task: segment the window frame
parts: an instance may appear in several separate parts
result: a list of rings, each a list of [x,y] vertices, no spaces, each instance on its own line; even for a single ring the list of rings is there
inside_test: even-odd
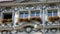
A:
[[[52,16],[58,16],[58,9],[52,9],[54,10],[47,10],[47,14],[49,17],[48,12],[51,11],[52,13],[51,17]],[[56,10],[57,13],[54,13],[55,11]],[[54,15],[55,14],[57,15]]]
[[[37,15],[38,13],[36,12],[39,12],[39,17],[41,15],[41,11],[37,11],[31,11],[31,15],[32,17],[32,12],[34,13],[34,16],[33,17],[37,17]]]

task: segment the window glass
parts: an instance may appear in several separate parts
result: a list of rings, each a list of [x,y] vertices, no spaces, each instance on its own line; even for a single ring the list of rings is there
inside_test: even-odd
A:
[[[35,12],[31,12],[31,16],[35,16]]]
[[[35,16],[40,16],[40,12],[37,11],[33,12],[35,11],[31,12],[31,16],[37,17]]]
[[[40,16],[40,12],[36,12],[36,16]]]
[[[50,10],[48,10],[48,16],[52,16],[52,11]]]
[[[23,13],[20,13],[20,18],[23,18]]]
[[[52,13],[48,13],[48,16],[52,16]]]
[[[25,13],[25,17],[28,17],[28,13]]]
[[[53,13],[53,16],[57,16],[57,13]]]
[[[28,13],[22,12],[24,13],[20,13],[20,18],[24,18],[28,17]]]
[[[53,16],[57,16],[57,10],[54,10],[53,12]]]
[[[48,10],[48,16],[57,16],[57,10]]]
[[[23,18],[25,18],[25,14],[23,12]]]

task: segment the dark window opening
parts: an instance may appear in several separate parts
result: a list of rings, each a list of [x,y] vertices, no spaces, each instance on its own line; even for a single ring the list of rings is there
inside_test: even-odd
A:
[[[11,19],[12,17],[12,13],[4,13],[3,15],[3,19]]]

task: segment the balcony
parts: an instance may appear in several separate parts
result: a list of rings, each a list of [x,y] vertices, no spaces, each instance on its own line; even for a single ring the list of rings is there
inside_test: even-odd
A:
[[[56,25],[60,25],[59,21],[60,23],[60,17],[59,16],[55,16],[51,17],[51,16],[46,18],[49,20],[46,22],[46,25],[51,25],[49,26],[53,25],[52,26]]]
[[[27,21],[33,21],[34,20],[40,22],[41,20],[41,18],[39,17],[32,17],[28,18],[18,18],[18,22]]]
[[[6,27],[4,26],[8,27],[6,26],[11,27],[12,27],[12,19],[0,19],[0,27]]]
[[[48,20],[51,22],[58,21],[60,18],[58,16],[54,16],[52,17],[48,17]]]
[[[30,17],[30,20],[32,21],[36,20],[35,21],[41,22],[41,17],[37,16],[38,17]]]
[[[12,22],[12,19],[2,19],[3,24],[4,23],[8,22]]]

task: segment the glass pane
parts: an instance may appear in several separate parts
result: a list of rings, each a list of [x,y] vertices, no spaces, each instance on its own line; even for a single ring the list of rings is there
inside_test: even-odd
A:
[[[35,16],[35,12],[31,12],[31,16]]]
[[[20,18],[23,18],[23,14],[22,15],[21,13]]]
[[[40,16],[40,12],[36,12],[36,16]]]
[[[57,16],[57,10],[53,10],[53,16]]]
[[[23,18],[25,18],[25,14],[23,14]]]
[[[53,13],[53,16],[57,16],[57,13]]]
[[[35,14],[31,14],[31,16],[35,16]]]
[[[48,13],[48,16],[52,16],[52,13]]]
[[[28,17],[28,13],[25,13],[25,17]]]
[[[20,18],[23,18],[23,13],[20,13]]]
[[[50,9],[48,12],[48,16],[52,16],[52,11]]]

